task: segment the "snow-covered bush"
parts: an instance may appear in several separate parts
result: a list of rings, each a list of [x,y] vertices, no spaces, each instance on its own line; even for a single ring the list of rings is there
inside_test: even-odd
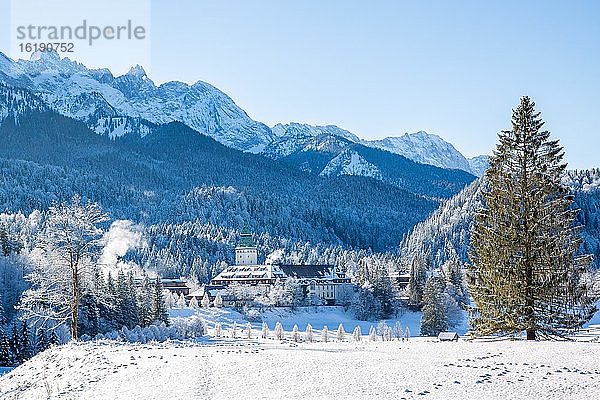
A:
[[[277,340],[283,340],[284,338],[284,334],[282,324],[278,321],[275,326],[275,336]]]
[[[376,341],[376,331],[374,327],[372,326],[370,327],[369,336],[369,340],[372,341]]]
[[[311,343],[314,341],[314,336],[311,324],[307,324],[307,326],[305,332],[305,338],[306,342]]]
[[[354,341],[358,342],[361,341],[362,337],[362,334],[360,326],[356,326],[352,334]]]
[[[322,330],[321,333],[321,341],[325,343],[327,343],[329,339],[329,331],[327,325],[325,325]]]
[[[200,317],[195,315],[187,318],[171,318],[171,325],[175,330],[177,334],[180,339],[192,339],[200,337],[206,334],[206,326],[204,320]]]
[[[176,304],[178,308],[185,308],[187,305],[185,298],[183,294],[179,294],[178,300],[177,300]]]
[[[387,321],[380,321],[378,324],[377,328],[377,332],[380,337],[381,335],[382,341],[383,341],[387,340],[386,339],[387,332],[389,328],[389,327],[386,322]]]
[[[267,339],[269,334],[269,330],[268,326],[266,322],[264,322],[262,323],[261,338],[266,339]]]
[[[345,339],[346,334],[342,324],[340,322],[340,326],[339,324],[336,335],[337,341],[344,341]]]
[[[247,339],[251,339],[252,337],[252,326],[250,322],[249,321],[246,325],[246,337]]]
[[[193,309],[198,309],[199,307],[198,301],[196,297],[194,295],[189,302],[189,307]]]
[[[168,340],[179,340],[196,338],[204,334],[204,322],[199,318],[195,319],[179,318],[175,318],[171,326],[167,326],[163,323],[155,324],[142,328],[137,326],[131,330],[124,326],[121,330],[111,331],[104,334],[98,334],[92,339],[97,340],[107,339],[108,340],[120,340],[133,343],[147,343],[152,341],[161,342]]]
[[[400,321],[396,321],[396,322],[393,329],[393,336],[398,340],[402,339],[404,333],[401,326]]]
[[[201,303],[201,304],[203,308],[207,308],[209,307],[210,301],[207,293],[206,292],[202,298]]]
[[[214,307],[221,308],[223,305],[223,301],[222,297],[220,293],[217,293],[217,294],[214,300]]]

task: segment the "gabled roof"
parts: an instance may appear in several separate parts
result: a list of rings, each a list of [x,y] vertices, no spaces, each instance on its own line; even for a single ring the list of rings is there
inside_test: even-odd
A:
[[[325,279],[331,276],[331,271],[333,268],[333,266],[327,265],[279,265],[280,269],[284,272],[287,277],[290,277],[304,279]]]

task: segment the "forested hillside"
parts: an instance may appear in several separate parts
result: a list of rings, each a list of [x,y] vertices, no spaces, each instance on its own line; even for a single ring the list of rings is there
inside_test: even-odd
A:
[[[416,256],[430,255],[435,265],[442,265],[445,261],[457,257],[464,262],[468,261],[468,250],[473,213],[482,204],[480,191],[482,184],[482,179],[478,179],[451,199],[446,201],[424,221],[417,224],[408,236],[402,242],[400,252],[404,258],[410,260]],[[568,171],[563,178],[563,183],[570,188],[575,198],[574,207],[580,210],[576,221],[581,227],[583,243],[580,251],[594,256],[593,267],[600,268],[600,239],[597,234],[600,227],[600,192],[598,182],[600,182],[600,173],[598,169],[578,171]]]

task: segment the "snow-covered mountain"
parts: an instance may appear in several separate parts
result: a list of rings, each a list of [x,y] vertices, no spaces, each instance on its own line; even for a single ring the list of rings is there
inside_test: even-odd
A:
[[[489,156],[485,155],[482,155],[467,159],[468,160],[472,173],[477,176],[481,177],[489,167]]]
[[[272,128],[275,140],[266,146],[262,153],[270,158],[277,159],[297,158],[310,153],[314,156],[318,153],[321,159],[329,155],[327,170],[323,169],[325,164],[319,166],[321,174],[328,175],[344,170],[337,167],[341,163],[346,163],[350,159],[348,151],[358,144],[392,153],[422,164],[431,165],[446,169],[457,169],[465,171],[477,176],[482,176],[488,166],[487,161],[487,156],[480,156],[469,159],[465,157],[449,143],[437,136],[423,132],[419,132],[398,137],[389,137],[382,140],[367,141],[348,131],[333,125],[325,126],[313,126],[305,124],[291,123],[286,125],[278,124]],[[306,171],[319,172],[314,170],[315,165],[309,166],[305,164],[300,167]],[[379,174],[371,174],[372,169],[368,168],[367,176],[382,176]]]
[[[245,151],[258,152],[274,139],[269,127],[253,120],[225,94],[209,84],[201,81],[191,85],[180,82],[167,82],[157,87],[141,66],[133,67],[127,74],[115,77],[108,69],[92,70],[67,58],[60,58],[56,52],[37,53],[29,60],[12,61],[3,54],[0,59],[1,76],[7,83],[24,87],[41,94],[50,106],[64,115],[81,120],[98,133],[119,136],[135,130],[141,122],[143,131],[150,131],[150,125],[139,121],[144,120],[157,124],[180,121],[230,147]]]
[[[315,126],[300,123],[278,124],[271,128],[252,119],[224,93],[207,83],[199,81],[192,85],[174,81],[157,86],[147,75],[144,69],[138,65],[122,76],[115,76],[107,69],[89,69],[82,64],[60,56],[54,52],[42,52],[33,54],[32,59],[14,61],[0,53],[0,81],[9,85],[28,89],[38,94],[49,106],[62,114],[82,121],[96,133],[114,138],[132,134],[142,137],[152,132],[156,124],[179,121],[229,147],[244,151],[263,154],[273,160],[309,152],[315,157],[323,158],[318,164],[319,170],[314,170],[314,166],[300,165],[301,169],[319,173],[327,163],[357,143],[391,152],[417,162],[447,169],[460,169],[480,176],[486,164],[479,158],[468,160],[449,143],[437,136],[422,132],[372,141],[363,141],[356,135],[335,125]]]
[[[313,126],[305,124],[293,123],[284,125],[280,124],[275,125],[272,130],[275,139],[263,149],[262,153],[268,157],[274,159],[278,159],[289,156],[296,153],[307,152],[317,152],[337,155],[353,143],[359,142],[361,140],[352,133],[333,125],[325,126]]]
[[[421,131],[414,133],[408,133],[399,137],[388,137],[382,140],[362,141],[365,145],[382,149],[393,153],[402,155],[412,160],[420,163],[432,165],[448,169],[460,169],[472,173],[474,173],[469,162],[455,147],[438,136]]]

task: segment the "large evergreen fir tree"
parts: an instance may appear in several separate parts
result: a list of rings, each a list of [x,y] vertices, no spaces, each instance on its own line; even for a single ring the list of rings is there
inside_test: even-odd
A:
[[[490,161],[490,167],[485,175],[484,207],[477,211],[471,237],[472,245],[468,278],[471,294],[476,304],[472,326],[475,334],[517,333],[525,331],[529,340],[548,335],[561,335],[564,331],[577,329],[591,317],[594,309],[586,277],[592,257],[576,254],[580,246],[579,228],[574,223],[577,211],[572,208],[573,198],[560,183],[566,166],[562,161],[564,153],[557,140],[550,140],[549,132],[542,130],[543,122],[529,97],[523,97],[512,115],[512,129],[499,133],[499,143]]]

